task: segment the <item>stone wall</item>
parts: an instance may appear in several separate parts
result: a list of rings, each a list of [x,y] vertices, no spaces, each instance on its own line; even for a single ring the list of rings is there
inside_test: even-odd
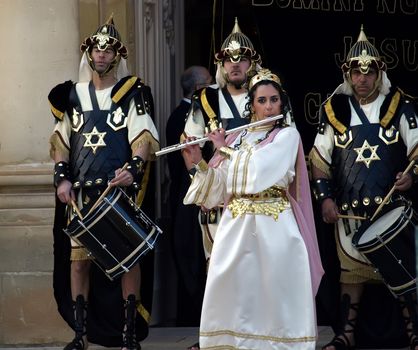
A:
[[[41,344],[62,342],[71,337],[69,330],[59,315],[53,294],[52,281],[53,257],[52,253],[53,245],[52,229],[54,205],[54,189],[52,185],[52,163],[39,165],[0,166],[0,308],[0,344]]]
[[[59,315],[53,295],[52,282],[53,258],[52,253],[52,231],[54,199],[52,181],[52,164],[49,158],[48,142],[54,123],[49,107],[47,96],[52,87],[68,79],[75,80],[77,76],[79,56],[78,0],[1,0],[0,5],[0,31],[7,33],[0,58],[0,74],[2,78],[0,113],[1,126],[0,131],[0,344],[30,344],[61,343],[70,339],[69,329]]]
[[[53,260],[53,239],[52,232],[54,205],[54,189],[52,185],[53,165],[49,157],[49,140],[54,124],[47,97],[52,87],[67,80],[77,81],[80,56],[80,24],[85,16],[80,16],[80,3],[94,4],[103,16],[112,6],[129,5],[129,11],[135,11],[135,23],[126,16],[127,44],[133,48],[131,54],[136,72],[152,88],[156,110],[156,126],[160,133],[163,147],[166,120],[180,98],[179,77],[184,68],[183,19],[183,0],[154,1],[72,0],[0,0],[0,29],[5,35],[4,53],[0,56],[0,74],[2,78],[2,87],[0,91],[0,199],[0,346],[18,344],[22,345],[61,344],[72,339],[72,332],[57,312],[57,306],[53,296],[52,280]],[[153,313],[153,323],[162,324],[175,316],[172,301],[175,296],[165,284],[167,276],[172,276],[168,247],[155,252],[157,257]],[[157,183],[164,183],[165,164],[163,159],[157,163]],[[156,188],[156,204],[158,217],[165,216],[161,211],[162,196],[160,188]],[[91,13],[83,12],[87,17]]]

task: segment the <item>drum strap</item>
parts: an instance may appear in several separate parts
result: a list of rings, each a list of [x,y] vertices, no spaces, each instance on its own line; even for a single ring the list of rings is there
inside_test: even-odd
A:
[[[370,124],[370,123],[362,108],[360,106],[358,102],[355,98],[354,96],[350,96],[350,101],[354,108],[362,123],[363,124],[367,125]]]
[[[224,119],[223,121],[224,125],[225,123],[224,128],[228,130],[248,123],[248,119],[246,118],[242,118],[229,92],[225,86],[221,91],[234,117],[235,118],[229,119]]]
[[[89,92],[92,105],[94,111],[95,110],[100,110],[98,103],[96,94],[95,89],[95,88],[92,81],[90,81],[89,86]]]

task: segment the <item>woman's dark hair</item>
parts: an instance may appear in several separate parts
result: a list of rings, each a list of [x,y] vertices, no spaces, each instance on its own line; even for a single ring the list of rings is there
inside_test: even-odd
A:
[[[281,85],[276,82],[272,80],[262,80],[256,84],[249,90],[248,95],[248,101],[245,106],[245,113],[246,117],[251,118],[251,109],[254,99],[255,92],[258,87],[262,85],[272,85],[279,93],[282,104],[281,107],[281,112],[284,116],[289,110],[289,99],[287,94],[284,90]],[[285,118],[282,118],[276,121],[275,127],[281,127],[285,126]]]

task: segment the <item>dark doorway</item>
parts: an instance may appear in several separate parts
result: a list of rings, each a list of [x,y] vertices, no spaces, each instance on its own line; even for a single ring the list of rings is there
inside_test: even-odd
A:
[[[213,53],[220,48],[223,41],[233,28],[234,18],[238,18],[240,28],[252,41],[257,51],[262,55],[263,65],[279,74],[292,102],[295,120],[299,130],[302,134],[305,150],[311,149],[316,129],[318,106],[343,81],[340,67],[351,45],[356,42],[362,25],[368,38],[385,58],[388,68],[388,76],[394,86],[398,86],[411,95],[418,96],[418,30],[416,25],[418,18],[418,1],[378,0],[374,1],[356,0],[185,0],[185,29],[186,65],[199,64],[207,66],[214,75]]]

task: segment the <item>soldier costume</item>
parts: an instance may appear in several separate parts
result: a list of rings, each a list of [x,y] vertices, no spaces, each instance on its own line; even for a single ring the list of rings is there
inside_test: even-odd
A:
[[[376,266],[377,261],[371,262],[366,255],[354,247],[353,239],[364,221],[353,217],[372,218],[396,180],[397,174],[405,170],[409,162],[418,157],[418,140],[417,117],[410,97],[398,88],[392,86],[386,74],[386,66],[375,47],[369,42],[362,28],[358,40],[352,47],[342,68],[345,80],[323,104],[318,131],[310,157],[312,166],[325,176],[314,177],[313,188],[315,196],[321,205],[328,197],[334,200],[341,216],[336,225],[336,244],[341,267],[340,283],[348,285],[356,285],[372,280],[384,280],[392,293],[409,304],[409,317],[414,326],[414,330],[409,329],[409,334],[416,333],[416,312],[412,299],[416,298],[415,282],[402,286],[391,286],[388,282],[393,276],[384,275],[385,266]],[[349,349],[352,344],[345,335],[354,331],[358,304],[350,300],[350,294],[344,294],[341,306],[341,313],[346,313],[335,338],[326,346],[333,346],[337,349]],[[361,101],[354,98],[354,87],[350,76],[353,69],[359,70],[365,76],[372,69],[377,72],[377,79],[373,91]],[[402,234],[407,246],[410,263],[415,262],[413,245],[410,241],[414,226],[408,225]],[[395,202],[405,197],[408,193],[393,193],[389,202]],[[412,335],[411,342],[412,346],[418,345],[418,341]],[[411,176],[416,180],[414,173],[416,166],[411,169]],[[373,101],[367,100],[372,96],[377,96]],[[375,232],[378,236],[384,232]]]
[[[203,137],[206,132],[222,127],[227,130],[249,123],[249,119],[244,113],[245,107],[247,103],[247,91],[240,94],[232,96],[227,89],[228,78],[223,65],[223,62],[228,59],[235,63],[240,62],[243,57],[248,58],[251,63],[249,68],[246,73],[247,82],[244,82],[243,86],[246,90],[247,83],[260,67],[261,61],[260,55],[256,52],[252,43],[248,37],[241,32],[237,19],[235,19],[235,24],[231,33],[224,41],[219,52],[215,56],[215,63],[217,67],[216,76],[216,84],[197,90],[192,97],[192,103],[186,123],[182,141],[185,137],[192,136],[199,138]],[[203,244],[207,261],[209,260],[217,225],[222,212],[222,208],[217,208],[210,210],[204,209],[200,211],[199,219],[201,224],[203,239]],[[213,152],[211,145],[206,145],[203,149],[203,153],[206,160],[209,160]]]
[[[48,97],[56,123],[50,142],[52,159],[56,153],[65,155],[70,161],[55,163],[54,182],[56,188],[64,178],[71,182],[79,209],[91,207],[105,190],[109,181],[115,176],[115,170],[128,164],[126,169],[132,174],[133,182],[125,191],[140,205],[144,201],[151,164],[136,156],[132,156],[133,151],[147,142],[153,155],[159,148],[158,134],[153,122],[153,100],[150,89],[137,77],[128,75],[126,65],[127,51],[111,18],[105,24],[100,26],[95,33],[85,39],[81,46],[82,55],[78,84],[68,81],[53,88]],[[147,335],[152,292],[152,261],[150,256],[141,262],[142,270],[141,301],[136,300],[135,295],[131,295],[123,302],[120,280],[111,281],[93,263],[91,267],[90,288],[88,302],[80,294],[72,302],[70,278],[70,245],[68,237],[61,231],[73,217],[73,213],[57,200],[54,228],[54,291],[60,313],[75,331],[75,338],[65,349],[82,349],[86,347],[83,337],[94,343],[106,346],[121,346],[129,349],[140,348],[138,341],[144,339]],[[91,54],[93,47],[101,51],[112,49],[116,54],[114,59],[100,76],[113,73],[117,81],[115,85],[101,90],[96,90],[92,78],[95,67]],[[91,259],[86,249],[71,240],[71,261]]]

